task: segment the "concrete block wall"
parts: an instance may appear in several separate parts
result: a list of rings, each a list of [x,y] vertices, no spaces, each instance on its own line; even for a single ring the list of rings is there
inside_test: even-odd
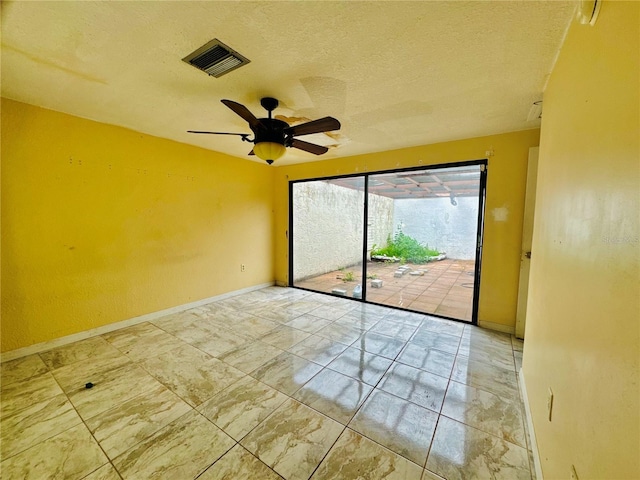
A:
[[[360,263],[362,258],[364,192],[337,186],[323,181],[297,182],[293,187],[293,200],[294,281],[328,272]],[[368,244],[370,248],[373,244],[384,245],[388,236],[393,230],[393,199],[370,194],[369,199]]]
[[[475,259],[478,206],[478,197],[466,197],[456,198],[457,205],[453,205],[447,196],[446,198],[412,199],[397,199],[394,203],[394,213],[393,217],[394,234],[401,225],[403,233],[414,238],[423,244],[442,252],[446,252],[448,258],[467,260]]]

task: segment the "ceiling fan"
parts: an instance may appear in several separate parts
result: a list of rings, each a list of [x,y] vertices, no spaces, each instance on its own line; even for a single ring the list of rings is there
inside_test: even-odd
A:
[[[256,118],[245,106],[233,101],[224,99],[220,101],[250,124],[249,125],[254,137],[250,139],[250,134],[223,132],[197,131],[189,130],[187,133],[223,135],[239,135],[243,141],[255,144],[249,155],[255,155],[271,164],[285,153],[286,147],[292,147],[318,155],[324,154],[328,151],[327,147],[303,141],[294,137],[324,132],[339,130],[341,126],[340,122],[331,116],[293,126],[282,120],[272,118],[272,112],[278,105],[278,100],[270,97],[263,97],[260,103],[268,112],[268,118]]]

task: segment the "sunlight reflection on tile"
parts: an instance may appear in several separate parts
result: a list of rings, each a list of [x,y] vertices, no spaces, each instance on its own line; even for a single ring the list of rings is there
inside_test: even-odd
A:
[[[399,454],[420,465],[424,465],[429,447],[435,430],[438,415],[434,412],[382,391],[376,389],[367,400],[350,423],[349,427]]]
[[[331,370],[324,369],[303,386],[293,397],[299,401],[343,424],[346,425],[372,390],[371,386]]]
[[[394,361],[356,348],[349,347],[327,366],[328,368],[362,381],[370,385],[376,385]]]

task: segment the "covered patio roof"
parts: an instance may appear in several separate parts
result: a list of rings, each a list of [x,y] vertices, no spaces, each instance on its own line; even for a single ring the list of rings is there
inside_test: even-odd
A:
[[[433,198],[446,197],[453,198],[478,196],[480,180],[480,165],[399,172],[371,175],[369,179],[369,192],[375,194],[395,199],[424,198]],[[328,183],[348,188],[362,191],[364,187],[364,177],[357,177],[346,177],[327,180]]]

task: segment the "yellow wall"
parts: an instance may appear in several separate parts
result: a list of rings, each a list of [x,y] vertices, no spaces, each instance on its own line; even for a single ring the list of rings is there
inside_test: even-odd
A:
[[[5,352],[145,314],[273,280],[273,171],[267,166],[189,146],[3,99],[2,104],[2,299],[1,350]],[[241,274],[240,263],[246,264],[246,271]]]
[[[640,2],[604,2],[595,27],[572,24],[545,93],[540,148],[539,170],[523,369],[543,471],[546,479],[567,479],[573,464],[580,479],[640,479],[640,415],[639,366],[640,348],[639,215],[640,169],[639,74]],[[553,419],[547,421],[546,399],[549,386],[554,392]]]
[[[275,173],[275,212],[276,282],[288,284],[288,181],[293,180],[358,173],[486,158],[487,150],[493,150],[494,155],[489,158],[487,185],[487,199],[479,313],[479,321],[496,323],[499,328],[513,330],[515,322],[522,228],[528,149],[538,145],[539,137],[538,129],[477,138],[332,160],[278,167]],[[508,213],[505,221],[493,214],[504,208]]]

